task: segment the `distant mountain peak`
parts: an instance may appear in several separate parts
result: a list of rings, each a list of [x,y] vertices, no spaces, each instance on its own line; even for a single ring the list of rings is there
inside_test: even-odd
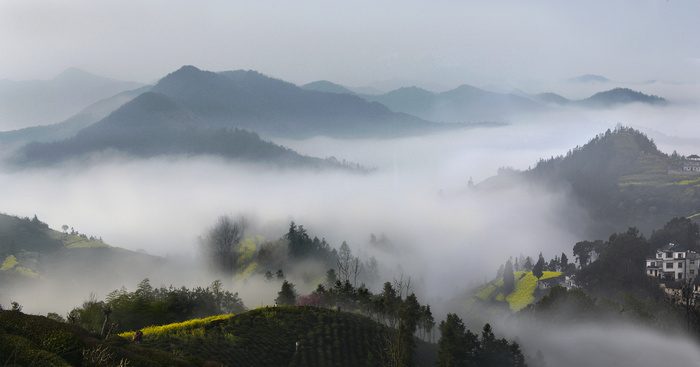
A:
[[[180,73],[191,72],[201,72],[202,70],[192,65],[183,65],[182,67],[170,74]]]
[[[355,94],[354,92],[347,88],[341,85],[336,84],[326,80],[321,80],[313,82],[301,86],[302,89],[307,90],[311,90],[315,91],[331,93],[348,94]]]
[[[606,91],[597,93],[590,97],[581,101],[585,104],[597,106],[608,106],[618,104],[636,103],[635,102],[650,104],[666,104],[667,100],[661,97],[646,94],[626,88],[616,88]]]
[[[74,67],[72,67],[65,70],[56,76],[54,79],[70,78],[75,77],[94,76],[96,76],[82,69]]]

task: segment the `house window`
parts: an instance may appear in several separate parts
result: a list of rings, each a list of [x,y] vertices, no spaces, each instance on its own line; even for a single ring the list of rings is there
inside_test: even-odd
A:
[[[671,252],[667,252],[666,254],[666,258],[672,258],[672,254]]]
[[[683,273],[678,273],[678,279],[682,279],[683,277]]]
[[[693,265],[695,264],[695,260],[690,260],[690,264]]]
[[[696,274],[695,273],[693,269],[692,269],[688,272],[692,275]]]
[[[672,269],[673,267],[673,263],[669,262],[670,263],[666,263],[666,268],[668,269]]]
[[[679,269],[683,268],[683,262],[678,262],[678,267]]]

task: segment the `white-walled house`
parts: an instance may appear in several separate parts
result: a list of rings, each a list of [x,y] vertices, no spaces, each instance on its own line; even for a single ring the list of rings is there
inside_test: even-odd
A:
[[[685,158],[682,163],[682,167],[683,171],[692,172],[700,172],[700,156],[694,154]]]
[[[700,277],[697,277],[699,271],[700,261],[700,255],[694,251],[689,250],[673,244],[669,244],[657,250],[655,256],[646,258],[646,274],[659,279],[659,284],[669,298],[677,302],[683,302],[683,290],[684,284],[691,284],[693,289],[694,299],[700,295]]]
[[[693,279],[697,275],[700,264],[700,255],[694,251],[687,250],[679,246],[673,244],[669,244],[657,250],[655,256],[646,259],[646,274],[657,278],[661,280],[676,281],[680,281]]]

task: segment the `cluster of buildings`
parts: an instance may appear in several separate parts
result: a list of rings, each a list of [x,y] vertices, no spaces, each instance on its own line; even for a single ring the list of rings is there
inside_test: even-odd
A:
[[[700,277],[697,277],[700,267],[700,255],[696,252],[671,243],[657,250],[655,256],[646,258],[646,274],[659,279],[661,286],[670,297],[675,298],[681,297],[682,288],[684,284],[691,284],[694,295],[696,296],[700,295]]]

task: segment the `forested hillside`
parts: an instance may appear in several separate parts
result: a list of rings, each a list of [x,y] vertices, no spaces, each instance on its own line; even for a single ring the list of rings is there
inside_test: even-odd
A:
[[[593,220],[589,225],[589,232],[593,237],[604,238],[611,233],[624,231],[629,227],[635,227],[648,235],[674,217],[693,215],[700,212],[700,176],[679,172],[683,157],[666,154],[658,150],[654,142],[644,134],[632,128],[620,126],[597,136],[584,145],[571,150],[565,155],[540,160],[535,167],[514,176],[501,174],[476,186],[485,189],[512,184],[512,177],[524,177],[532,182],[550,189],[563,189],[571,191],[580,205],[589,212]],[[504,173],[514,173],[504,169]]]

